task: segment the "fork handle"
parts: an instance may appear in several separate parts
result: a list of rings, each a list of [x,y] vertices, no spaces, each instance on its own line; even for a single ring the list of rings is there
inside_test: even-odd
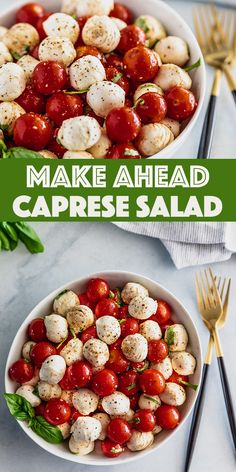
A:
[[[225,364],[223,356],[219,356],[221,357],[217,357],[218,364],[220,375],[222,386],[224,397],[227,413],[231,432],[236,456],[236,424],[234,411],[233,407],[232,400],[228,378],[227,373],[225,368]]]
[[[229,65],[225,65],[223,68],[224,72],[225,72],[226,78],[228,82],[229,87],[230,87],[233,98],[236,105],[236,81],[231,71],[232,70],[230,66]]]
[[[236,105],[236,89],[231,91],[233,98],[235,102]]]

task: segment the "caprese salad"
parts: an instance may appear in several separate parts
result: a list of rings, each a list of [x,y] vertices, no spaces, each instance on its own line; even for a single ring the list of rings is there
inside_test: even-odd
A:
[[[55,443],[68,439],[68,447],[73,454],[84,455],[93,452],[96,443],[106,457],[117,457],[126,450],[135,451],[143,450],[152,444],[155,436],[163,430],[173,430],[181,420],[181,406],[185,402],[189,387],[196,390],[197,386],[189,383],[189,377],[195,372],[196,360],[193,354],[188,351],[188,334],[183,324],[173,322],[171,306],[164,300],[152,298],[147,289],[141,284],[132,282],[126,283],[122,289],[112,289],[104,279],[89,279],[85,293],[76,293],[71,290],[65,290],[55,298],[51,313],[31,321],[28,327],[27,340],[22,347],[21,357],[9,367],[9,377],[18,384],[15,393],[5,395],[11,412],[20,420],[27,419],[30,427],[47,440]]]
[[[191,89],[192,80],[188,72],[200,63],[186,67],[190,60],[189,47],[182,38],[171,35],[156,17],[144,14],[136,18],[127,7],[111,0],[63,0],[60,12],[52,13],[36,3],[28,3],[17,11],[15,23],[8,29],[0,25],[0,137],[8,147],[19,146],[38,152],[45,158],[108,158],[112,159],[149,157],[157,153],[170,144],[181,133],[181,123],[193,115],[197,106],[197,101]]]

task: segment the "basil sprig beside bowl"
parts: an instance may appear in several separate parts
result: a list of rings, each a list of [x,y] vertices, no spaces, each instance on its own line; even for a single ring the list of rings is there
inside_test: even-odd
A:
[[[35,231],[31,226],[24,222],[0,222],[0,249],[13,251],[17,247],[19,240],[25,245],[29,252],[34,253],[40,253],[44,251],[44,247],[39,237]]]

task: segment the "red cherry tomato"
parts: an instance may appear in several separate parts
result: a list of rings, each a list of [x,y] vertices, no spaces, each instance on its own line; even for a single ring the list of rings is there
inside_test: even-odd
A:
[[[116,67],[108,65],[110,66],[106,67],[106,79],[115,83],[118,85],[125,91],[126,95],[128,94],[129,90],[129,81]]]
[[[133,369],[134,370],[139,373],[143,372],[149,368],[149,362],[146,360],[139,362],[131,362],[131,365]]]
[[[69,420],[71,416],[71,409],[67,402],[66,402],[62,399],[53,398],[48,401],[45,408],[44,415],[45,419],[51,424],[54,425],[59,425],[69,421]]]
[[[118,318],[121,319],[126,319],[128,315],[128,305],[125,305],[119,308]]]
[[[79,295],[80,304],[83,305],[87,306],[92,309],[93,312],[95,308],[94,302],[93,304],[90,300],[89,301],[87,294],[85,293],[83,293]]]
[[[40,405],[39,405],[35,407],[34,408],[36,416],[44,416],[45,409],[46,405],[46,403],[41,402]]]
[[[46,117],[33,113],[26,113],[18,118],[15,123],[13,132],[14,140],[16,146],[21,146],[35,151],[39,151],[46,148],[49,142],[52,135],[52,128],[49,122]]]
[[[152,411],[147,409],[142,409],[137,411],[132,419],[132,423],[135,429],[142,432],[152,432],[156,424],[156,418]]]
[[[135,411],[138,407],[139,394],[136,394],[134,395],[130,397],[129,396],[130,402],[130,408]]]
[[[113,17],[117,18],[123,21],[128,24],[132,23],[133,19],[133,14],[130,9],[129,9],[125,6],[124,5],[119,3],[115,3],[114,6],[114,7],[110,13],[110,16]]]
[[[82,16],[77,18],[78,25],[79,23],[80,32],[79,36],[75,44],[75,48],[79,47],[80,46],[85,46],[85,45],[82,38],[82,32],[85,24],[89,18],[88,16]]]
[[[103,453],[106,457],[113,458],[118,457],[124,450],[122,446],[116,442],[114,442],[106,438],[105,440],[101,442],[101,448]]]
[[[80,337],[80,338],[83,343],[83,344],[89,340],[93,338],[97,338],[96,326],[92,326],[83,331]]]
[[[164,334],[167,328],[168,328],[174,324],[176,324],[171,320],[167,321],[169,322],[160,325],[161,331],[162,329],[163,337],[164,335]]]
[[[90,381],[92,377],[92,368],[90,364],[88,362],[84,361],[77,361],[72,364],[71,368],[68,372],[68,376],[69,380],[75,389],[76,388],[81,388],[86,386]]]
[[[141,119],[144,124],[151,123],[157,123],[161,121],[165,118],[167,111],[167,107],[165,99],[160,95],[156,93],[148,92],[150,93],[143,94],[138,101],[136,108],[136,110]]]
[[[67,368],[63,378],[62,379],[59,383],[60,386],[62,390],[73,390],[74,388],[74,386],[71,380],[70,375],[71,370],[72,366],[71,366]]]
[[[109,286],[105,280],[99,278],[95,278],[90,280],[87,285],[86,293],[90,301],[95,303],[99,301],[101,299],[108,297],[109,293]]]
[[[140,159],[141,157],[138,152],[136,148],[132,145],[127,143],[128,144],[121,144],[113,145],[109,150],[107,156],[108,159]]]
[[[104,65],[106,61],[104,55],[97,47],[93,46],[88,46],[84,45],[86,46],[81,46],[77,47],[76,52],[77,56],[75,57],[78,59],[85,56],[90,55],[97,57]]]
[[[17,11],[16,18],[16,23],[28,23],[34,26],[35,27],[39,18],[43,17],[46,13],[44,8],[39,4],[35,3],[28,3],[24,5]]]
[[[164,340],[160,339],[158,340],[150,340],[148,343],[148,353],[147,357],[149,361],[155,363],[160,361],[164,359],[168,356],[169,349],[167,344]]]
[[[130,397],[137,393],[139,388],[138,382],[139,376],[137,372],[131,370],[127,372],[125,372],[119,376],[119,383],[118,390],[125,394],[126,396]]]
[[[46,330],[44,322],[44,319],[40,318],[35,318],[37,319],[32,320],[28,327],[28,334],[31,340],[37,343],[38,342],[46,340]]]
[[[113,53],[111,53],[106,59],[108,67],[109,66],[113,66],[119,70],[123,70],[124,65],[123,64],[123,58],[117,54]]]
[[[49,151],[50,151],[56,154],[58,156],[56,157],[62,158],[66,151],[66,149],[58,142],[57,137],[59,129],[58,127],[57,129],[55,129],[47,147]]]
[[[165,387],[165,380],[162,374],[156,370],[154,369],[147,369],[140,375],[139,380],[140,387],[143,392],[149,395],[158,395],[164,391]]]
[[[84,416],[80,414],[78,410],[77,410],[73,407],[71,407],[71,412],[70,423],[73,424],[79,417]]]
[[[51,96],[47,101],[46,107],[46,111],[47,115],[56,125],[60,127],[63,121],[67,119],[83,115],[83,103],[81,99],[78,95],[69,95],[61,91]]]
[[[50,356],[53,355],[57,354],[57,350],[55,348],[51,343],[43,341],[33,346],[31,351],[30,354],[31,359],[36,367],[40,368],[45,359]]]
[[[97,120],[101,127],[103,127],[104,123],[104,118],[100,117],[97,115],[96,114],[89,106],[86,106],[85,110],[85,114],[88,116],[95,118]]]
[[[101,371],[94,374],[92,379],[91,386],[92,390],[98,395],[102,397],[110,395],[114,393],[117,388],[118,384],[118,379],[116,374],[111,370],[105,368],[105,369],[101,370]]]
[[[73,340],[73,338],[72,334],[69,334],[65,340],[64,342],[60,343],[56,346],[56,350],[58,354],[62,351],[62,350],[68,343],[72,338]]]
[[[141,121],[139,117],[136,112],[132,109],[127,107],[120,107],[118,108],[114,108],[108,115],[106,119],[106,124],[107,134],[110,139],[118,143],[125,143],[129,141],[133,141],[138,135],[140,131],[141,127]]]
[[[107,298],[109,299],[101,299],[96,306],[95,310],[95,314],[97,318],[104,316],[113,316],[116,318],[118,317],[118,313],[119,309],[117,304],[113,299]]]
[[[29,381],[33,378],[34,374],[34,370],[32,365],[28,362],[23,359],[20,359],[15,362],[12,365],[9,369],[9,375],[11,379],[18,383],[22,384]]]
[[[166,301],[158,299],[157,301],[158,305],[156,313],[154,316],[155,316],[158,323],[162,324],[167,323],[170,318],[171,314],[171,308],[170,306]]]
[[[37,45],[28,53],[37,60],[39,60],[39,45]]]
[[[135,319],[131,318],[126,318],[128,319],[122,320],[121,325],[121,334],[124,338],[125,337],[129,335],[135,334],[139,332],[139,325],[137,321]]]
[[[165,98],[167,105],[167,113],[168,117],[178,121],[182,121],[187,119],[191,117],[194,113],[198,104],[194,95],[191,91],[187,90],[182,87],[178,87],[176,86],[165,93]]]
[[[110,421],[110,422],[107,427],[107,435],[110,440],[114,442],[118,441],[120,445],[122,445],[127,442],[128,442],[131,437],[131,428],[127,421],[124,420],[120,418],[115,418]]]
[[[156,414],[156,416],[157,424],[162,428],[166,430],[171,430],[173,429],[179,424],[180,420],[180,414],[178,409],[174,406],[172,406],[163,404],[157,409]]]
[[[110,354],[108,362],[106,364],[106,368],[109,369],[113,370],[114,372],[119,374],[124,372],[128,369],[129,365],[129,364],[128,360],[124,357],[123,353],[121,352],[119,348],[113,348],[111,349],[110,350]]]
[[[120,36],[121,34],[119,45],[118,43],[117,49],[121,54],[125,54],[128,51],[140,45],[145,45],[146,37],[146,35],[142,29],[136,25],[133,24],[128,26],[124,28],[120,31]]]
[[[22,106],[27,113],[31,112],[35,113],[40,114],[44,112],[45,105],[45,101],[43,96],[34,89],[31,85],[27,85],[25,89],[21,95],[16,99],[16,102],[21,106]]]
[[[115,342],[110,345],[110,350],[115,349],[121,349],[122,340],[121,336],[120,338],[118,338]]]
[[[132,80],[141,82],[146,81],[151,81],[157,74],[159,67],[158,63],[158,59],[154,51],[151,50],[146,47],[142,46],[138,46],[129,50],[124,57],[124,69],[128,78],[132,79]]]
[[[45,15],[39,19],[38,20],[36,24],[36,28],[39,34],[41,42],[44,38],[46,38],[47,35],[44,29],[43,25],[44,21],[45,21],[53,14],[50,12],[46,13],[45,14]]]
[[[173,371],[171,376],[168,378],[168,382],[171,382],[176,383],[182,386],[182,387],[186,386],[181,382],[188,382],[188,376],[178,374],[174,371]]]
[[[44,95],[50,95],[58,91],[63,89],[67,81],[67,74],[65,69],[58,63],[54,61],[43,61],[38,64],[35,68],[33,72],[32,78],[32,82],[35,89],[40,93]]]

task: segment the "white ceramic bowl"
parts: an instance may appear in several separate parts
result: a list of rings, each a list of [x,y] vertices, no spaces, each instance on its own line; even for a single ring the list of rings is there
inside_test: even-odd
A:
[[[179,300],[167,290],[156,282],[143,276],[128,272],[112,271],[114,272],[104,272],[97,274],[93,274],[89,276],[69,283],[59,288],[51,293],[36,306],[24,321],[16,335],[10,350],[7,361],[5,375],[5,387],[7,393],[14,393],[16,389],[16,384],[8,377],[8,370],[12,363],[21,357],[21,349],[24,343],[27,339],[27,328],[30,321],[38,317],[48,314],[52,311],[52,304],[55,297],[62,291],[67,288],[75,291],[78,293],[83,293],[89,279],[96,277],[105,278],[112,288],[124,286],[126,282],[137,282],[143,285],[148,289],[151,296],[165,300],[172,306],[174,315],[173,316],[174,321],[184,324],[189,334],[189,341],[188,350],[193,353],[197,360],[197,365],[195,373],[191,378],[192,383],[199,384],[201,380],[201,374],[202,360],[200,342],[196,328],[189,314]],[[173,431],[163,431],[155,436],[155,441],[151,447],[143,451],[134,453],[128,451],[118,458],[110,459],[103,456],[98,445],[94,452],[85,456],[80,456],[74,455],[70,452],[67,444],[53,445],[48,443],[38,436],[22,422],[18,422],[22,428],[29,437],[40,446],[47,451],[55,455],[64,459],[79,463],[98,466],[123,464],[129,462],[142,458],[147,454],[154,451],[158,453],[159,446],[175,435],[187,418],[195,402],[197,395],[193,390],[188,389],[187,396],[187,400],[181,408],[181,424]]]
[[[187,42],[190,52],[191,63],[195,63],[200,57],[202,60],[202,65],[197,69],[190,73],[193,81],[192,89],[198,101],[198,106],[194,115],[186,124],[180,135],[169,145],[157,154],[150,158],[170,158],[183,144],[189,136],[196,123],[202,108],[205,92],[205,67],[204,62],[200,48],[196,39],[190,28],[181,16],[172,8],[161,0],[123,0],[123,3],[129,7],[134,13],[136,17],[142,14],[148,14],[157,17],[163,24],[169,34],[181,37]],[[26,0],[19,0],[12,6],[4,5],[0,6],[0,24],[8,27],[14,23],[15,13],[19,5],[25,4]],[[60,4],[60,0],[38,0],[47,10],[52,11],[58,10]]]

